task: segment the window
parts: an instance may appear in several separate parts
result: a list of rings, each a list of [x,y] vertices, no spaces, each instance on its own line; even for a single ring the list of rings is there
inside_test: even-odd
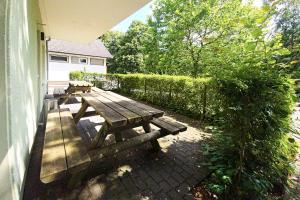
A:
[[[52,55],[54,54],[50,55],[50,61],[63,62],[68,62],[68,56],[56,55]]]
[[[87,58],[80,58],[79,61],[81,64],[87,64]]]
[[[75,56],[72,56],[71,59],[71,63],[76,64],[87,64],[88,63],[88,59],[87,58],[83,58]]]
[[[76,64],[80,63],[79,62],[79,57],[71,56],[71,63]]]
[[[99,65],[104,66],[104,59],[102,59],[90,58],[90,64],[93,65]]]

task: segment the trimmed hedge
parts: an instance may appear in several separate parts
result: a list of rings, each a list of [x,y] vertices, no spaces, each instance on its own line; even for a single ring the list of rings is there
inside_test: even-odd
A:
[[[177,112],[197,118],[206,118],[212,116],[214,113],[216,102],[214,102],[214,87],[211,78],[199,78],[195,79],[185,76],[154,75],[136,74],[105,74],[83,73],[75,72],[70,74],[70,79],[75,81],[74,76],[79,80],[84,80],[92,82],[96,86],[104,89],[108,88],[144,101],[167,108],[171,109]]]

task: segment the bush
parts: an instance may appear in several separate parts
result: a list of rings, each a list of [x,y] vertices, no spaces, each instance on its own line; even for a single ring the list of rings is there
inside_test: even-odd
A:
[[[79,81],[83,80],[83,75],[84,73],[80,71],[72,71],[74,72],[70,72],[69,76],[70,80],[74,80]]]
[[[218,128],[214,131],[212,143],[204,146],[209,159],[208,166],[215,171],[206,186],[215,193],[219,194],[222,199],[267,199],[276,187],[277,192],[281,193],[287,182],[287,177],[292,169],[289,162],[295,152],[295,145],[289,142],[287,134],[290,129],[290,116],[294,103],[293,99],[294,93],[291,81],[284,77],[273,71],[255,69],[248,67],[233,72],[229,75],[224,75],[215,78],[217,96],[221,108],[218,112],[218,123],[216,124]]]

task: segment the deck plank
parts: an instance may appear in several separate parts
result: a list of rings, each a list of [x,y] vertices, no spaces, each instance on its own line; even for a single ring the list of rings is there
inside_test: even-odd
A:
[[[49,112],[48,115],[45,133],[44,145],[42,157],[41,167],[40,178],[43,183],[48,183],[53,181],[59,179],[63,178],[66,174],[67,170],[67,166],[63,138],[61,126],[59,110],[55,108],[55,110]]]

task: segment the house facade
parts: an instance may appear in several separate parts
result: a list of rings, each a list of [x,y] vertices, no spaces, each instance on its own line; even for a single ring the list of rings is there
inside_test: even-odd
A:
[[[45,38],[54,38],[82,43],[89,43],[113,27],[149,2],[151,0],[92,0],[88,1],[76,0],[20,0],[16,1],[10,0],[0,0],[0,114],[0,199],[22,199],[23,195],[28,165],[30,158],[33,144],[37,131],[41,126],[41,118],[43,118],[43,105],[44,97],[47,92],[47,43]]]
[[[96,40],[90,43],[86,44],[78,43],[67,41],[51,39],[48,43],[48,82],[59,81],[69,81],[69,76],[70,72],[75,71],[82,71],[100,73],[105,74],[107,73],[106,60],[107,58],[111,58],[112,56],[100,40]]]

